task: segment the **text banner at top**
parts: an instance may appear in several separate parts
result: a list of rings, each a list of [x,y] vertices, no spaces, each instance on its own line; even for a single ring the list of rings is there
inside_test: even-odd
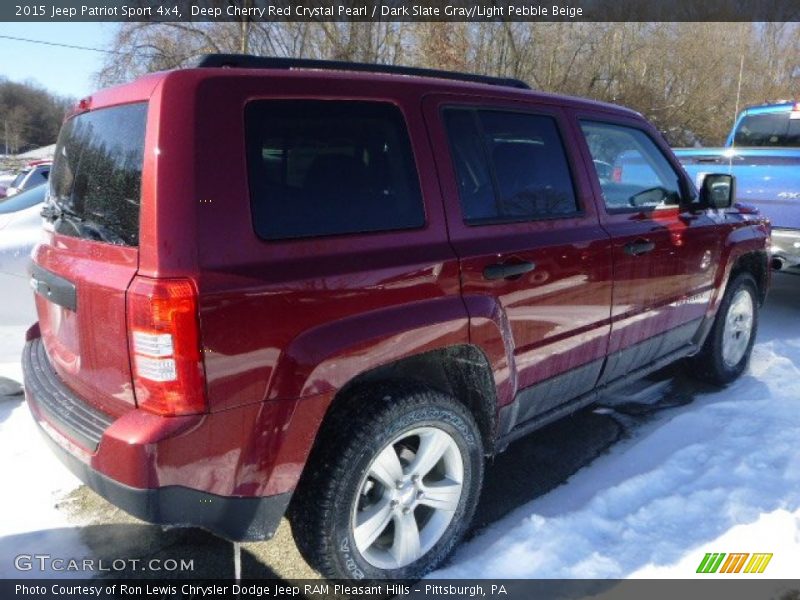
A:
[[[15,22],[87,22],[94,21],[117,22],[235,22],[240,21],[263,22],[377,22],[381,21],[426,22],[642,22],[734,22],[767,21],[800,22],[800,0],[562,0],[524,1],[482,0],[252,0],[57,0],[24,3],[11,1],[0,2],[0,21]]]

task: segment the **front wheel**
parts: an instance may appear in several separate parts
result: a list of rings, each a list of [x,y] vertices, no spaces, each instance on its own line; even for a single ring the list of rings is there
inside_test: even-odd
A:
[[[298,548],[311,565],[328,578],[372,579],[391,578],[419,578],[442,563],[466,531],[477,504],[483,473],[483,450],[479,431],[469,411],[462,405],[446,395],[428,390],[397,389],[390,392],[370,393],[359,399],[360,409],[331,426],[337,430],[322,440],[297,492],[297,505],[292,512],[292,526]]]
[[[754,278],[748,273],[741,273],[730,282],[718,310],[713,327],[700,353],[691,359],[692,370],[697,377],[717,385],[724,385],[736,379],[746,368],[755,340],[758,324],[758,311],[757,288]]]

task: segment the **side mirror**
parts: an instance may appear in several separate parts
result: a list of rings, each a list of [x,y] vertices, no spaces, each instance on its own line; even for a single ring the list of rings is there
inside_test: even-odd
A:
[[[707,174],[704,179],[700,191],[700,204],[704,207],[720,209],[728,208],[732,206],[735,196],[735,180],[734,176],[727,174]]]

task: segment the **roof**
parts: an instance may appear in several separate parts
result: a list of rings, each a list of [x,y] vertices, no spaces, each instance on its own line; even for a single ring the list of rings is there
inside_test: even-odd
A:
[[[760,114],[769,113],[790,112],[797,109],[796,107],[800,106],[800,102],[787,101],[771,104],[765,104],[746,107],[743,113],[749,114]]]
[[[106,106],[134,101],[147,100],[155,90],[167,80],[186,78],[202,79],[244,77],[273,77],[277,79],[294,80],[312,77],[318,80],[333,82],[362,82],[366,81],[417,88],[424,93],[468,93],[488,97],[530,101],[556,105],[616,112],[641,117],[639,113],[626,107],[589,99],[532,90],[518,80],[413,68],[324,61],[289,61],[303,66],[254,67],[252,62],[244,62],[242,66],[229,66],[225,61],[226,55],[220,55],[218,61],[212,62],[213,66],[192,67],[148,74],[130,83],[98,91],[82,101],[86,106],[76,112],[95,106]],[[304,65],[326,63],[326,68]],[[347,68],[354,65],[358,67],[354,71]]]

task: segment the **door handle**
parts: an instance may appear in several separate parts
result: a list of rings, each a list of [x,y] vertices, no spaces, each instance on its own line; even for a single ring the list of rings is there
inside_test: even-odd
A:
[[[624,247],[625,253],[632,256],[639,256],[650,252],[655,249],[655,243],[648,240],[639,240],[627,243]]]
[[[488,280],[509,279],[520,276],[535,269],[535,263],[528,261],[508,264],[495,264],[485,267],[483,274],[484,278]]]

